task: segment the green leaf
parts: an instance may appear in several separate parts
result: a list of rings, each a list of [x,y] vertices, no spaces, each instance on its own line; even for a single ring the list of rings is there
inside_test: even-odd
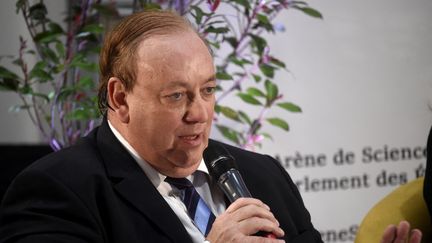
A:
[[[59,57],[61,58],[65,58],[65,48],[63,43],[59,42],[58,41],[55,45],[55,47]]]
[[[266,15],[261,14],[257,14],[257,16],[258,22],[256,26],[254,26],[255,29],[260,26],[267,30],[268,31],[274,31],[273,26]]]
[[[49,100],[53,100],[53,99],[55,96],[55,91],[52,91],[48,93],[48,98]]]
[[[275,68],[267,64],[260,64],[259,67],[261,71],[266,77],[273,78],[274,76],[274,70]]]
[[[239,115],[236,111],[229,107],[225,106],[220,106],[220,110],[222,114],[228,118],[232,119],[233,120],[241,122],[240,117],[239,119]]]
[[[238,45],[238,41],[236,37],[224,37],[223,40],[227,42],[234,48]]]
[[[262,77],[261,79],[261,76],[254,74],[252,74],[252,75],[254,79],[256,83],[257,81],[257,83],[261,81]]]
[[[33,90],[31,86],[27,85],[25,85],[23,86],[18,88],[18,92],[19,92],[25,95],[33,94]]]
[[[253,97],[252,95],[244,93],[239,93],[238,95],[244,102],[254,105],[262,105],[260,101]]]
[[[272,136],[270,134],[266,133],[261,133],[261,135],[268,139],[271,139],[269,140],[274,141]]]
[[[103,4],[95,3],[91,6],[91,7],[99,13],[99,14],[107,16],[110,18],[114,19],[115,17],[119,17],[119,14],[117,9],[114,4],[108,3]]]
[[[53,67],[53,72],[56,74],[62,72],[64,70],[65,66],[64,64],[59,64]]]
[[[33,93],[32,95],[36,97],[39,97],[45,100],[45,101],[47,104],[50,100],[48,96],[49,95],[46,95],[42,93]]]
[[[207,40],[207,43],[216,48],[216,49],[220,49],[220,43],[219,45],[218,41],[212,41],[214,42]]]
[[[253,63],[248,60],[243,58],[242,59],[238,59],[236,56],[232,55],[229,58],[230,62],[231,62],[237,65],[238,66],[242,67],[246,64],[251,64]]]
[[[196,6],[191,6],[192,10],[194,10],[194,14],[193,12],[192,15],[195,19],[195,23],[198,25],[200,25],[202,21],[202,17],[204,16],[204,12],[200,8]]]
[[[242,6],[246,9],[250,9],[251,7],[251,6],[248,0],[232,0],[230,1],[238,4]]]
[[[40,61],[39,61],[34,65],[33,69],[44,69],[48,66],[47,65],[46,61],[42,60]]]
[[[237,144],[239,144],[239,141],[238,132],[232,129],[222,125],[216,125],[217,129],[222,133],[222,135],[231,141]]]
[[[66,87],[66,88],[61,89],[57,98],[58,101],[62,101],[66,100],[69,96],[73,95],[76,91],[75,89],[70,87]]]
[[[294,8],[299,10],[312,17],[319,18],[323,18],[322,14],[318,11],[312,8],[308,7],[306,7],[294,6]]]
[[[34,40],[37,43],[50,43],[54,41],[57,41],[57,38],[62,34],[49,31],[43,31],[45,32],[41,32],[35,35]]]
[[[293,103],[289,102],[283,102],[285,103],[280,103],[276,105],[288,111],[293,112],[300,112],[302,111],[300,107]]]
[[[27,50],[26,53],[34,55],[37,53],[33,50]]]
[[[47,15],[47,10],[44,4],[42,3],[38,3],[33,5],[29,8],[29,17],[35,20],[41,20],[45,19],[46,13]]]
[[[20,67],[22,67],[24,65],[23,60],[19,58],[16,59],[11,63]]]
[[[10,91],[18,91],[19,85],[19,79],[18,75],[2,66],[0,66],[0,88],[1,90]]]
[[[226,21],[222,20],[217,20],[209,22],[205,23],[208,25],[225,24],[226,24]]]
[[[281,128],[286,131],[289,131],[289,127],[288,123],[283,120],[279,118],[267,118],[266,120],[271,124],[280,128]]]
[[[265,86],[267,94],[267,98],[268,104],[269,104],[275,100],[277,98],[278,94],[278,88],[275,84],[268,80],[265,81]]]
[[[31,70],[29,77],[32,79],[34,78],[39,80],[39,81],[43,83],[44,82],[51,80],[53,80],[53,77],[48,73],[44,70],[36,67]]]
[[[231,75],[225,72],[217,72],[216,75],[216,79],[221,80],[231,80],[234,78]]]
[[[50,29],[52,34],[59,34],[64,33],[64,32],[62,28],[59,24],[52,22],[49,23],[49,27]]]
[[[77,60],[79,61],[72,62],[71,65],[72,66],[78,67],[84,70],[92,72],[96,72],[98,70],[98,66],[97,64],[93,62],[89,62],[82,60]]]
[[[284,68],[286,67],[285,63],[274,57],[270,57],[270,63],[274,64],[279,67]]]
[[[229,32],[229,28],[225,27],[216,27],[210,26],[204,30],[206,31],[204,32],[209,33],[225,33]]]
[[[88,76],[84,76],[86,77],[82,77],[79,81],[79,85],[85,88],[90,89],[94,88],[95,84],[96,83],[94,83],[92,78]]]
[[[252,44],[257,48],[258,54],[262,55],[262,54],[264,50],[267,45],[267,43],[265,39],[259,36],[253,34],[249,34],[252,40]]]
[[[146,10],[153,10],[157,9],[158,10],[162,9],[160,5],[156,3],[146,2],[148,3],[144,3],[144,5],[143,9]],[[141,2],[143,2],[142,0]]]
[[[15,106],[11,106],[9,109],[9,112],[19,112],[23,110],[29,109],[31,107],[28,105],[13,105]]]
[[[214,111],[218,114],[219,114],[221,110],[221,106],[217,104],[215,104],[214,109]]]
[[[13,91],[17,92],[18,90],[19,85],[19,81],[15,79],[4,78],[3,80],[0,80],[0,90],[9,91]]]
[[[249,117],[245,112],[241,111],[239,111],[238,114],[240,118],[248,124],[250,125],[252,123],[250,118]]]
[[[259,22],[266,23],[266,24],[270,23],[270,22],[267,16],[262,14],[257,14],[256,16]]]
[[[17,0],[16,3],[16,14],[18,14],[21,9],[25,7],[28,0]]]
[[[92,115],[88,110],[81,108],[79,108],[72,111],[72,112],[66,115],[66,119],[71,120],[83,120],[85,121],[91,118],[92,116]]]
[[[50,48],[46,47],[44,47],[40,49],[42,53],[44,58],[50,60],[55,63],[58,64],[59,62],[59,58],[55,52]]]
[[[0,78],[17,79],[18,79],[18,75],[8,69],[3,66],[0,66]]]
[[[89,25],[85,25],[82,29],[81,32],[87,32],[95,34],[100,34],[104,32],[104,27],[99,24],[87,24]]]
[[[257,88],[253,87],[251,87],[247,89],[247,93],[253,96],[263,97],[267,97],[266,96],[262,91]]]
[[[230,62],[238,66],[243,67],[245,63],[238,59],[234,56],[230,56],[229,58]]]

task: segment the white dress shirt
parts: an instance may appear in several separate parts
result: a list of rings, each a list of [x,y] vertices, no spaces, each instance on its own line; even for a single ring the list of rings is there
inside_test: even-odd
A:
[[[166,176],[160,173],[151,166],[150,164],[140,157],[136,151],[108,121],[109,126],[116,137],[137,162],[149,179],[178,217],[191,237],[194,243],[201,243],[205,242],[205,237],[195,225],[189,216],[186,207],[182,201],[180,191],[165,181]],[[198,169],[191,175],[185,178],[190,180],[199,194],[207,204],[215,216],[217,216],[224,212],[226,208],[222,192],[217,187],[216,183],[212,183],[206,166],[202,158]]]

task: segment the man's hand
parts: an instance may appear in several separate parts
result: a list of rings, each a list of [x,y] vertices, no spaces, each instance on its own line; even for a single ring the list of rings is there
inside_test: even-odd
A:
[[[419,243],[421,242],[422,234],[420,230],[416,229],[412,229],[410,233],[410,224],[406,221],[401,221],[398,226],[392,225],[387,226],[387,227],[384,232],[381,241],[381,243],[403,243],[407,242],[407,238],[409,243]]]
[[[260,231],[268,232],[274,234],[277,238],[285,236],[283,230],[279,227],[279,223],[271,212],[269,207],[259,200],[251,198],[240,198],[230,205],[225,212],[217,217],[207,238],[212,243],[233,243],[237,242],[260,243],[270,243],[285,242],[281,240],[261,237],[253,235]]]

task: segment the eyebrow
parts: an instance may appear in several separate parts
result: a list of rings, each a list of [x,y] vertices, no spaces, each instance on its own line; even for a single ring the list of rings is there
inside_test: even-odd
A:
[[[163,87],[163,89],[176,87],[180,86],[181,87],[188,87],[191,85],[188,82],[184,81],[177,80],[177,81],[170,82],[170,83]],[[216,77],[215,74],[213,74],[202,83],[203,84],[216,81]]]

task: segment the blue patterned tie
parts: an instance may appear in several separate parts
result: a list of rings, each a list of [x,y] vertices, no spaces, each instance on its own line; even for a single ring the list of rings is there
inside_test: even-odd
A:
[[[205,236],[207,236],[215,219],[215,217],[205,202],[200,196],[195,189],[193,185],[188,179],[184,178],[176,178],[166,177],[165,181],[179,189],[184,191],[183,201],[188,211],[190,217],[201,232]]]

